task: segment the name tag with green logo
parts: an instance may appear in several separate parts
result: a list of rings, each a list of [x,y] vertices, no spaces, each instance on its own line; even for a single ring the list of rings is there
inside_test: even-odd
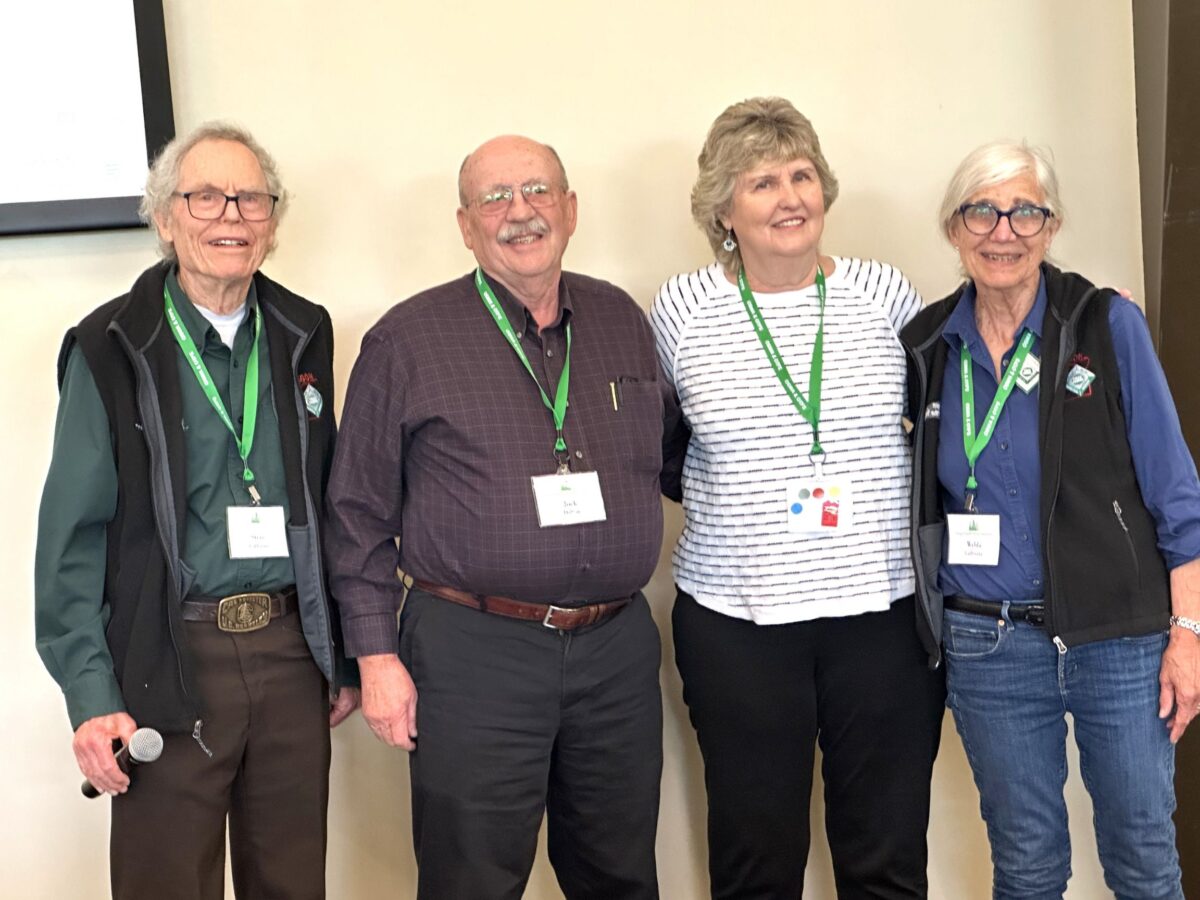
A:
[[[279,557],[287,557],[289,553],[287,543],[284,510],[282,506],[253,506],[227,507],[227,528],[230,559],[249,559]]]
[[[993,514],[978,514],[951,514],[947,516],[947,529],[949,540],[947,563],[954,565],[994,566],[998,564],[1000,544],[1000,516]]]

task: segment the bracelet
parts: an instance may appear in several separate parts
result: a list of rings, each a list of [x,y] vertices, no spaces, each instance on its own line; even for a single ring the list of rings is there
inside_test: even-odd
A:
[[[1181,616],[1172,615],[1169,620],[1170,625],[1179,627],[1187,630],[1200,637],[1200,621],[1193,619]]]

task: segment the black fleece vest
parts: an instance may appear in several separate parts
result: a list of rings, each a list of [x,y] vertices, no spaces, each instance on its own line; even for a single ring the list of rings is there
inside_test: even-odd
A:
[[[72,347],[83,352],[106,410],[117,470],[118,500],[115,516],[108,526],[104,597],[112,612],[106,635],[127,709],[139,723],[170,732],[190,732],[203,713],[192,675],[192,664],[180,611],[178,565],[185,528],[187,476],[177,349],[163,314],[163,286],[168,266],[160,264],[142,273],[129,293],[102,306],[66,334],[59,359],[60,386]],[[300,334],[281,325],[270,308],[285,310],[303,328],[316,330],[300,364],[332,395],[332,332],[320,309],[259,274],[255,277],[272,364],[272,386],[281,434],[291,525],[307,525],[304,480],[320,510],[335,438],[332,414],[308,423],[308,472],[302,466],[292,364]]]
[[[1039,393],[1039,439],[1042,483],[1040,507],[1047,631],[1069,645],[1166,629],[1170,605],[1168,572],[1158,548],[1155,524],[1137,484],[1121,401],[1119,371],[1108,322],[1113,291],[1098,291],[1081,276],[1043,264],[1049,304],[1043,323]],[[922,413],[939,398],[949,348],[940,333],[963,291],[958,292],[923,311],[902,333],[907,347],[921,351],[926,379],[910,379],[911,408]],[[916,517],[918,527],[945,521],[938,494],[937,469],[938,429],[934,421],[919,428],[916,465],[919,471]],[[1065,389],[1066,375],[1077,364],[1097,375],[1081,397]]]

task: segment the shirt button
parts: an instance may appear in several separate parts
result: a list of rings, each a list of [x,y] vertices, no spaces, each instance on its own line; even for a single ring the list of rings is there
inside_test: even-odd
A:
[[[235,360],[233,362],[233,368],[235,368],[236,369],[240,367],[239,361]]]
[[[520,341],[523,337],[523,332],[518,332],[516,334],[516,338]]]
[[[546,352],[546,356],[551,358],[554,354],[552,349],[547,349]]]
[[[1022,533],[1021,538],[1022,542],[1028,542],[1029,538],[1029,537],[1028,533]]]
[[[575,457],[578,459],[582,459],[584,455],[583,451],[581,450],[576,450],[575,453]]]
[[[1010,496],[1017,496],[1018,491],[1014,488],[1010,488],[1008,492]]]
[[[1037,586],[1041,586],[1041,583],[1042,585],[1041,579],[1032,579],[1032,583],[1035,587]]]
[[[252,586],[253,582],[245,582],[243,585],[244,589],[249,590]]]
[[[1002,451],[1007,451],[1009,446],[1008,441],[1002,441],[999,446]]]

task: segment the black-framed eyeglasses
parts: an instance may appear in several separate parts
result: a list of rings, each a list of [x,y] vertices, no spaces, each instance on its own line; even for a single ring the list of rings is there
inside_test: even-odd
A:
[[[264,192],[245,192],[235,195],[226,195],[219,191],[205,190],[175,193],[185,201],[189,212],[194,218],[202,220],[214,220],[222,218],[229,202],[235,203],[241,217],[247,221],[264,221],[272,217],[279,196]]]
[[[1050,209],[1030,204],[1019,204],[1007,210],[999,210],[990,202],[966,203],[959,207],[958,211],[966,228],[970,233],[978,235],[988,235],[995,229],[1001,218],[1007,218],[1014,234],[1021,237],[1032,237],[1041,232],[1049,218],[1054,217]]]
[[[530,181],[517,188],[509,186],[499,186],[477,197],[468,205],[475,205],[483,215],[492,215],[507,211],[515,196],[518,191],[530,206],[537,208],[544,208],[553,205],[558,198],[559,188],[544,181]]]

